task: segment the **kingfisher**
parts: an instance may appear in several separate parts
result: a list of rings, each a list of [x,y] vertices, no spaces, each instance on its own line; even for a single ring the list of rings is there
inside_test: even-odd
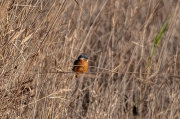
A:
[[[88,56],[87,55],[83,53],[83,54],[80,55],[77,60],[75,60],[73,65],[74,65],[72,69],[75,73],[76,71],[76,78],[82,73],[86,73],[86,72],[88,68],[88,61],[91,61],[89,60],[88,60]]]

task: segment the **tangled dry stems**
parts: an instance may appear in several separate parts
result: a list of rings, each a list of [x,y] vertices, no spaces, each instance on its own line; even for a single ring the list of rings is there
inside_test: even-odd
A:
[[[170,1],[162,0],[130,1],[104,0],[100,1],[70,0],[69,1],[63,0],[59,1],[55,0],[51,2],[44,0],[33,0],[27,1],[17,0],[0,2],[0,34],[1,32],[0,42],[0,118],[40,118],[47,119],[86,118],[95,119],[93,118],[132,119],[157,118],[162,119],[166,118],[175,119],[180,117],[179,99],[180,101],[179,91],[180,87],[179,82],[179,70],[180,62],[179,47],[180,45],[178,40],[180,37],[178,31],[180,30],[179,19],[179,0],[175,1],[171,0]],[[89,55],[90,59],[94,61],[90,66],[88,73],[83,75],[79,78],[75,79],[74,74],[71,70],[73,62],[79,54],[84,52]],[[147,67],[149,60],[149,56],[154,40],[164,21],[169,15],[170,17],[167,29],[163,35],[162,39],[156,49],[153,57]]]

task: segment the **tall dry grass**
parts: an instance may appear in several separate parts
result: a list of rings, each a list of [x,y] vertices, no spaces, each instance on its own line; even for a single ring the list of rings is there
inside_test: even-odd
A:
[[[179,18],[180,4],[180,0],[138,0],[134,1],[122,0],[65,0],[12,0],[4,1],[0,1],[0,101],[0,118],[23,119],[27,118],[42,119],[67,119],[71,118],[76,119],[82,118],[97,119],[162,119],[166,118],[171,119],[176,119],[180,118],[180,97],[179,93],[180,87],[179,77],[180,59],[180,44],[179,40],[180,22]],[[74,61],[80,53],[85,53],[95,62],[91,63],[87,73],[76,79],[71,69]],[[160,41],[155,50],[152,58],[150,58],[150,53],[155,38],[159,32],[164,22],[169,17],[168,25]]]

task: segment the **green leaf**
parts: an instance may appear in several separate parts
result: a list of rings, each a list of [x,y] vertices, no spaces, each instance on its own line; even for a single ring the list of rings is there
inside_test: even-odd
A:
[[[164,32],[166,27],[169,20],[169,18],[167,18],[163,24],[161,28],[154,41],[151,51],[150,55],[150,59],[151,59],[154,53],[154,51],[156,47],[160,41],[162,36]]]

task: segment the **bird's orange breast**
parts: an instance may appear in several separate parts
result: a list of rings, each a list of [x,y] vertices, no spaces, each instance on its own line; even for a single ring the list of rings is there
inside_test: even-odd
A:
[[[75,66],[74,71],[74,72],[85,73],[87,71],[88,67],[88,62],[85,60],[79,60],[77,64],[77,66]]]

